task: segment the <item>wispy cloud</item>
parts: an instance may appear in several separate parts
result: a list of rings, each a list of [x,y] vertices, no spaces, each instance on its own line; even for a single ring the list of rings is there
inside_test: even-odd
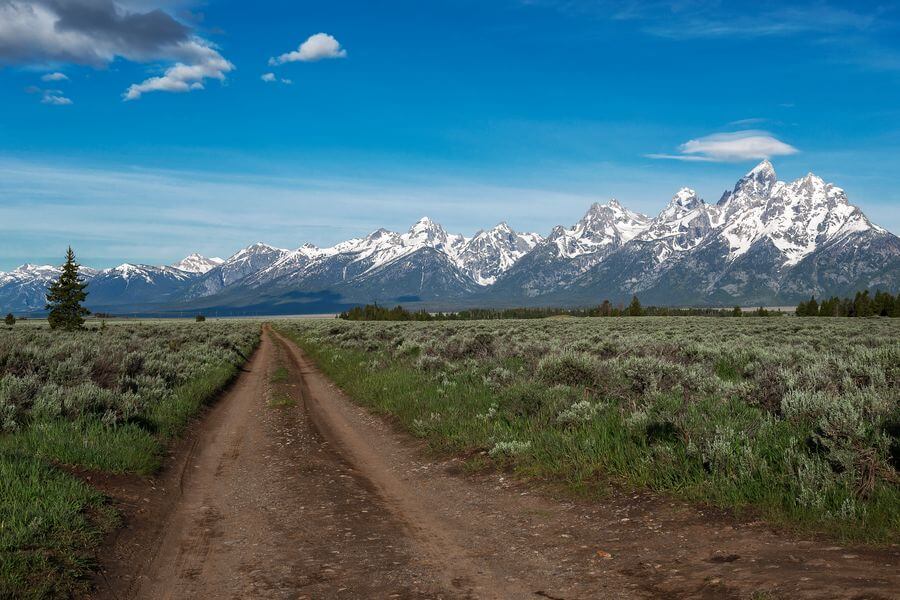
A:
[[[311,36],[299,46],[297,50],[285,53],[277,57],[270,58],[269,65],[274,66],[292,62],[313,62],[328,59],[338,59],[347,57],[347,52],[341,45],[335,37],[325,33],[318,33]]]
[[[61,106],[70,105],[74,103],[70,98],[66,97],[62,90],[54,89],[46,89],[36,86],[30,86],[25,88],[25,92],[29,94],[41,95],[41,103],[50,105]]]
[[[41,103],[59,106],[71,105],[73,102],[69,97],[64,96],[60,90],[46,90],[43,95]]]
[[[727,125],[735,127],[741,127],[755,125],[759,125],[765,123],[769,121],[769,119],[760,117],[756,117],[752,118],[748,118],[732,121]]]
[[[702,162],[736,162],[748,160],[768,159],[777,156],[796,154],[799,150],[791,145],[779,140],[768,132],[757,130],[746,130],[726,133],[718,133],[690,140],[679,146],[677,154],[647,154],[647,158]]]
[[[58,72],[54,72],[52,73],[48,73],[42,76],[41,80],[45,82],[56,82],[67,81],[70,79],[64,73]]]
[[[614,20],[638,22],[643,32],[672,39],[688,39],[730,37],[751,38],[870,30],[886,26],[891,9],[883,4],[867,10],[863,7],[848,8],[822,0],[815,0],[799,3],[768,2],[764,0],[750,5],[743,3],[712,0],[628,0],[624,1],[606,0],[520,0],[521,4],[531,6],[549,6],[570,14],[586,15]]]

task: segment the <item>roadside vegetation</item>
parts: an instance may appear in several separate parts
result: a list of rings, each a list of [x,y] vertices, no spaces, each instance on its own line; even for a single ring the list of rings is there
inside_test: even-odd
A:
[[[159,467],[165,444],[180,432],[204,404],[212,398],[234,377],[259,340],[259,324],[241,321],[218,322],[84,323],[75,308],[76,323],[58,318],[53,331],[44,323],[27,321],[0,330],[0,597],[67,597],[85,590],[92,563],[103,534],[116,524],[116,516],[100,494],[72,474],[75,470],[150,475]]]
[[[507,468],[522,476],[562,483],[581,493],[602,494],[610,485],[643,487],[762,516],[781,524],[825,532],[844,539],[878,543],[897,539],[900,526],[900,322],[890,319],[717,319],[673,317],[667,318],[517,320],[454,322],[360,322],[349,320],[309,320],[278,323],[353,399],[392,418],[428,443],[436,452],[465,456],[471,468]]]

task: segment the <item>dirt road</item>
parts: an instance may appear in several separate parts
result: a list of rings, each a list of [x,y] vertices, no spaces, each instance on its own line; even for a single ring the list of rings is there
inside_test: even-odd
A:
[[[623,495],[600,502],[562,502],[499,475],[462,476],[458,461],[429,461],[418,444],[350,402],[290,342],[267,328],[261,346],[238,381],[201,423],[190,442],[176,452],[161,479],[142,483],[107,481],[107,490],[127,508],[128,526],[110,548],[98,586],[98,596],[113,598],[532,598],[900,598],[900,557],[897,550],[857,550],[776,534],[760,523],[748,523],[645,495]]]

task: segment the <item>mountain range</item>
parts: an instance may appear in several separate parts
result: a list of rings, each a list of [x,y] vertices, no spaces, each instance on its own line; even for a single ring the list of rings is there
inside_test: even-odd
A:
[[[448,310],[477,306],[592,305],[606,298],[620,302],[637,293],[644,303],[663,305],[789,305],[811,296],[847,295],[861,289],[900,290],[900,238],[873,223],[847,199],[845,191],[811,173],[793,182],[779,181],[771,163],[763,160],[714,204],[708,204],[689,188],[680,189],[658,216],[650,217],[630,211],[615,200],[591,205],[584,217],[571,227],[557,226],[546,236],[516,232],[504,222],[469,237],[449,233],[426,216],[402,234],[382,229],[325,249],[306,244],[292,251],[256,243],[223,260],[193,254],[171,266],[125,264],[105,271],[82,267],[82,276],[89,281],[87,305],[93,310],[121,314],[172,314],[201,311],[222,314],[278,314],[330,312],[355,304],[375,302]],[[48,283],[59,275],[59,267],[26,264],[8,273],[0,273],[0,310],[21,313],[41,312]]]

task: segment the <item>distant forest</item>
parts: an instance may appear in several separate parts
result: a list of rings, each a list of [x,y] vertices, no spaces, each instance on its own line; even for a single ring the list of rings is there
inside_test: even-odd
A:
[[[623,317],[646,316],[696,316],[719,317],[762,316],[779,316],[783,313],[761,307],[751,311],[745,311],[737,306],[731,309],[707,308],[675,308],[650,306],[644,307],[635,295],[628,306],[615,306],[608,299],[598,306],[583,308],[551,308],[468,309],[456,312],[445,312],[410,311],[400,306],[389,308],[373,304],[355,307],[339,314],[340,319],[356,321],[448,321],[545,318],[562,316],[577,317]]]
[[[867,291],[857,292],[854,299],[833,297],[820,303],[813,296],[809,301],[800,303],[796,310],[796,315],[803,317],[867,317],[878,316],[900,318],[900,294],[895,296],[887,292],[877,291],[872,297]]]
[[[371,304],[354,307],[339,314],[337,318],[354,321],[449,321],[544,318],[561,316],[578,317],[688,316],[723,317],[757,317],[780,316],[787,314],[777,310],[769,310],[762,307],[748,311],[736,306],[730,309],[712,308],[681,308],[642,306],[638,297],[634,296],[630,304],[614,306],[608,299],[598,306],[583,308],[552,308],[469,309],[456,312],[444,312],[410,311],[398,305],[392,308]],[[820,303],[813,296],[809,301],[801,302],[796,309],[796,316],[847,317],[900,317],[900,296],[878,290],[873,296],[867,291],[857,292],[853,299],[833,297]]]

